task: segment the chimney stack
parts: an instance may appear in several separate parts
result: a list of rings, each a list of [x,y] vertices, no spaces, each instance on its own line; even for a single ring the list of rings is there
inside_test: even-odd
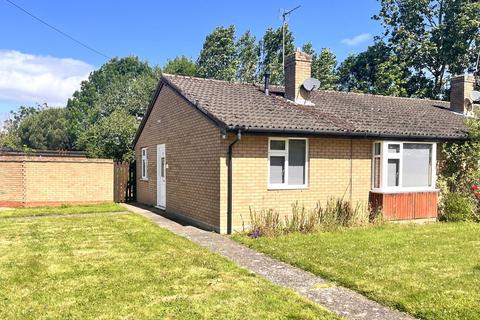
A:
[[[305,80],[311,77],[311,71],[312,57],[309,55],[297,49],[298,50],[289,55],[285,57],[285,65],[284,69],[285,79],[285,97],[288,99],[297,103],[305,103],[308,96],[306,90],[302,88],[302,85]]]
[[[466,75],[453,76],[451,80],[450,105],[450,110],[462,114],[467,114],[472,111],[472,103],[471,96],[473,89],[474,91],[475,77],[472,75]]]

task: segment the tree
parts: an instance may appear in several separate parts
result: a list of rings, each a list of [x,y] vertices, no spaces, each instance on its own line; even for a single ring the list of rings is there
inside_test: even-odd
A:
[[[173,60],[168,60],[163,68],[163,72],[169,74],[173,74],[187,76],[195,76],[197,72],[195,62],[191,59],[183,55],[175,57]]]
[[[373,45],[368,47],[367,50],[356,55],[351,55],[338,67],[338,86],[340,90],[377,94],[400,96],[405,96],[409,94],[407,89],[409,78],[411,74],[407,66],[395,56],[384,42],[377,42]]]
[[[261,82],[266,71],[270,72],[270,82],[273,84],[284,84],[283,60],[282,39],[282,26],[277,29],[268,28],[259,44],[260,49],[259,52],[259,72],[257,76]],[[292,32],[289,30],[288,25],[285,25],[285,55],[291,54],[294,50],[294,38]]]
[[[82,133],[79,138],[81,145],[84,145],[89,157],[109,158],[118,161],[132,161],[134,158],[134,153],[131,147],[130,147],[137,129],[139,122],[135,117],[129,114],[124,110],[119,109],[114,111],[106,117],[101,119],[99,122],[89,127],[89,129]]]
[[[151,99],[154,91],[159,80],[149,74],[143,74],[133,78],[125,80],[123,79],[112,79],[111,83],[97,99],[94,103],[92,114],[96,114],[95,118],[105,118],[116,110],[122,110],[138,119],[142,118]]]
[[[159,73],[158,69],[152,69],[147,62],[142,62],[136,57],[131,56],[124,58],[113,58],[99,69],[92,72],[87,80],[82,82],[80,90],[76,91],[73,96],[67,103],[67,115],[69,122],[69,129],[71,140],[71,148],[76,149],[81,149],[77,142],[81,133],[87,130],[93,124],[99,121],[106,113],[102,110],[98,108],[98,102],[104,93],[112,92],[111,86],[118,87],[118,83],[127,83],[142,76],[150,77],[152,80],[157,81]],[[143,112],[139,112],[138,116],[142,116]],[[141,108],[145,110],[146,105]],[[148,92],[147,95],[151,94],[153,92]]]
[[[340,65],[337,70],[338,82],[337,88],[342,91],[355,91],[357,87],[357,82],[355,68],[357,61],[357,55],[351,53]]]
[[[236,45],[237,49],[238,67],[236,79],[241,82],[253,83],[255,80],[255,76],[257,68],[258,58],[258,48],[255,37],[251,35],[250,31],[247,31],[241,36]]]
[[[201,77],[208,78],[231,81],[235,79],[237,69],[237,65],[235,41],[235,27],[232,25],[227,28],[221,27],[217,27],[211,34],[207,35],[198,59],[197,62],[197,75]]]
[[[427,69],[433,78],[433,87],[431,91],[432,97],[439,97],[444,88],[445,79],[448,73],[452,74],[461,73],[467,68],[472,68],[474,57],[480,48],[480,2],[473,0],[405,0],[401,1],[393,0],[379,0],[381,5],[380,13],[373,18],[381,21],[385,29],[384,34],[395,54],[403,60],[407,67],[412,67],[418,72],[422,72]]]
[[[408,87],[408,70],[402,62],[398,60],[396,56],[392,55],[385,61],[378,65],[374,82],[373,83],[373,90],[375,94],[378,94],[390,96],[402,96],[404,97],[408,95],[407,89]]]
[[[38,112],[31,114],[23,119],[20,123],[17,130],[17,134],[20,140],[21,145],[32,149],[43,150],[67,150],[69,146],[69,137],[67,127],[66,109],[62,108],[44,108]]]
[[[18,134],[18,129],[20,125],[26,118],[41,112],[42,109],[47,107],[45,103],[45,105],[28,106],[23,106],[19,107],[17,111],[10,111],[10,117],[4,122],[3,126],[0,130],[0,148],[11,149],[17,150],[22,149],[22,145],[21,140]]]
[[[312,56],[312,77],[317,78],[320,82],[320,89],[327,90],[331,90],[335,89],[338,81],[338,77],[336,73],[336,68],[337,62],[336,57],[331,50],[327,48],[323,48],[319,54],[316,53],[311,43],[307,41],[302,47],[302,51]]]

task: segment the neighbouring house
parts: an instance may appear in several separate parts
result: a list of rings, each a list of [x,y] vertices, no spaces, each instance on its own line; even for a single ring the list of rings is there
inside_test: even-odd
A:
[[[452,79],[451,102],[321,90],[308,91],[302,85],[311,73],[311,56],[298,51],[286,57],[285,72],[285,87],[269,87],[267,80],[263,86],[163,74],[155,95],[139,128],[134,142],[137,166],[137,198],[139,202],[164,209],[166,213],[209,230],[226,233],[241,229],[248,222],[251,210],[275,209],[282,214],[291,213],[293,202],[313,208],[318,201],[324,202],[333,197],[382,207],[385,216],[393,220],[436,218],[438,192],[436,188],[437,168],[442,142],[466,140],[469,134],[464,123],[468,99],[474,86],[474,77],[466,75]]]

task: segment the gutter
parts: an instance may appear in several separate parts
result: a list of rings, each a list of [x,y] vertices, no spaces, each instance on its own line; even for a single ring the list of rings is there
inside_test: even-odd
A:
[[[233,173],[232,175],[233,169],[233,165],[232,161],[233,155],[233,148],[236,143],[241,140],[241,131],[238,129],[235,140],[229,144],[228,149],[228,164],[227,162],[228,168],[227,197],[227,234],[232,234],[233,229],[232,220],[233,212],[232,214],[233,198],[232,181]]]
[[[425,141],[436,141],[440,142],[445,141],[464,141],[468,140],[468,137],[436,137],[424,135],[410,135],[388,134],[365,132],[331,131],[317,131],[298,129],[288,129],[266,128],[242,128],[245,133],[258,134],[296,135],[303,136],[312,136],[346,138],[380,139],[408,140]],[[240,130],[233,128],[229,128],[230,131]]]

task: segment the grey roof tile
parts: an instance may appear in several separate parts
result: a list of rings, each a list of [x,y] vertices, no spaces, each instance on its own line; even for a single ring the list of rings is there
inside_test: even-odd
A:
[[[319,90],[311,93],[310,99],[315,106],[294,104],[283,97],[283,87],[272,87],[272,95],[266,96],[260,86],[223,81],[163,74],[162,80],[175,89],[203,112],[216,119],[228,129],[240,128],[246,131],[256,131],[301,132],[306,134],[355,135],[386,137],[412,137],[442,139],[466,139],[467,129],[464,123],[464,116],[449,111],[449,103],[444,101],[393,97],[366,94]]]

